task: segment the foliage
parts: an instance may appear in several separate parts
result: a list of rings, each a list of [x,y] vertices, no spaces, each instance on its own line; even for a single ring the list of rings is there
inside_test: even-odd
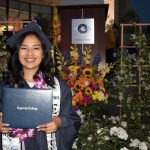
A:
[[[57,7],[53,7],[53,16],[52,31],[52,35],[53,45],[55,45],[59,43],[60,43],[61,36],[60,33],[60,28],[61,30],[60,25],[60,21],[58,13],[58,11]]]
[[[2,38],[0,42],[0,79],[2,79],[4,74],[7,72],[7,63],[9,55],[8,50],[7,52],[5,41],[6,41],[6,37],[4,36],[2,36]]]
[[[86,105],[92,102],[99,101],[106,101],[108,96],[105,90],[103,82],[105,75],[109,72],[109,68],[107,65],[106,68],[99,68],[96,59],[98,60],[101,58],[96,56],[92,63],[91,58],[91,48],[89,47],[85,47],[83,51],[83,53],[79,53],[76,45],[70,47],[70,55],[69,59],[65,59],[65,58],[57,48],[55,53],[56,57],[57,67],[62,78],[67,81],[68,84],[72,91],[73,97],[72,101],[73,105],[78,109],[81,105],[87,106]],[[80,61],[81,56],[82,57],[82,61]],[[79,66],[79,62],[81,63]]]

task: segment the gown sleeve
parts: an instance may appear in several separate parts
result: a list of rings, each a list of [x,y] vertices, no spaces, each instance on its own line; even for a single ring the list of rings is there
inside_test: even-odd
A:
[[[4,86],[4,84],[0,79],[0,112],[2,112],[2,99],[1,101],[2,95],[2,90]]]
[[[72,94],[70,89],[67,85],[66,82],[61,80],[60,82],[61,94],[60,114],[61,121],[61,125],[60,129],[56,132],[56,136],[57,146],[58,150],[70,150],[72,146],[72,145],[77,137],[78,131],[81,124],[81,120],[79,116],[75,110],[72,105]]]

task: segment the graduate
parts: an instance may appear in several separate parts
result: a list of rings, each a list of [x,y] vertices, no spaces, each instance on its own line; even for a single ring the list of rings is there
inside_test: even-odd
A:
[[[11,55],[10,59],[8,63],[8,76],[5,82],[4,87],[26,88],[47,88],[52,87],[54,96],[58,97],[58,99],[53,99],[53,117],[52,121],[46,124],[39,125],[36,129],[18,129],[10,128],[8,124],[2,122],[2,112],[0,112],[0,150],[70,150],[77,136],[81,121],[78,115],[72,105],[72,94],[70,89],[67,85],[66,82],[55,76],[51,71],[52,63],[53,63],[50,51],[52,49],[51,44],[49,40],[35,20],[33,20],[21,30],[7,40],[6,44],[10,49]],[[0,104],[0,110],[2,105],[2,101]]]

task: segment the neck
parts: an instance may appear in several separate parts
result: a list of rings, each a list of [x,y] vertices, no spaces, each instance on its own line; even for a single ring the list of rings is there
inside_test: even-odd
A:
[[[24,70],[24,78],[26,81],[27,82],[35,82],[33,78],[34,74],[35,76],[36,71],[33,71],[29,70],[31,71]]]

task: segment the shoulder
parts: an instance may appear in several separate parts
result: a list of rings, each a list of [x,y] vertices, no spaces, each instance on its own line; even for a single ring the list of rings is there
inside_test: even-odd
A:
[[[57,78],[59,82],[60,87],[61,97],[62,101],[67,101],[71,99],[72,95],[71,89],[70,88],[67,83],[68,82],[60,78]]]
[[[70,87],[68,86],[67,81],[64,80],[60,78],[56,78],[58,81],[60,85],[60,89],[70,90]]]

